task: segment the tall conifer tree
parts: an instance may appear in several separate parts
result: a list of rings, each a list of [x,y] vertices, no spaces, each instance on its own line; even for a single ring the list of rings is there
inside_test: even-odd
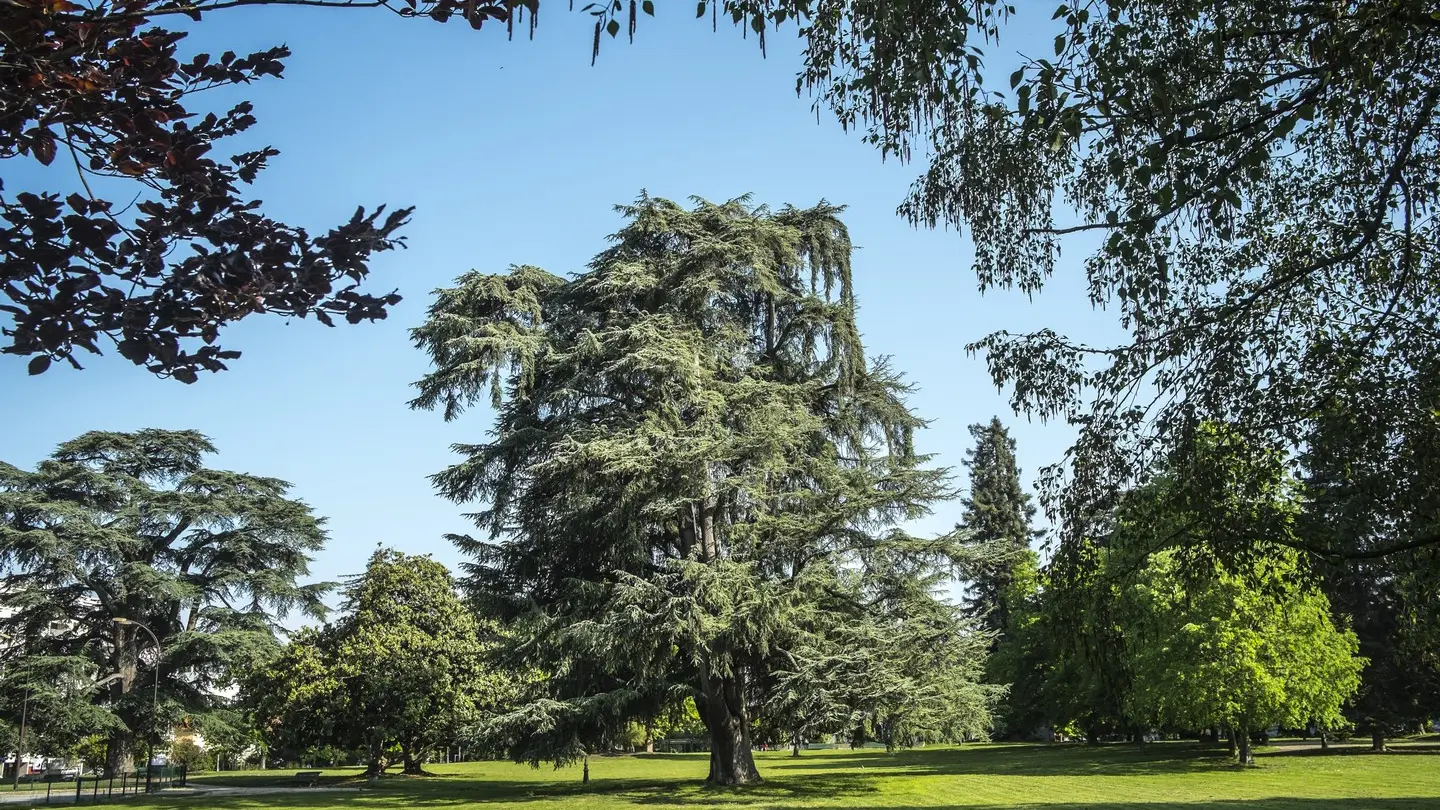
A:
[[[1015,454],[1017,445],[997,416],[987,424],[977,423],[968,427],[976,445],[967,451],[964,462],[970,473],[970,486],[961,525],[974,542],[998,548],[1005,552],[994,563],[983,568],[971,585],[970,608],[991,630],[1003,635],[1008,627],[1010,590],[1017,580],[1017,568],[1034,568],[1036,559],[1029,545],[1035,534],[1031,523],[1036,511],[1031,495],[1023,490]]]
[[[856,325],[848,234],[833,205],[773,211],[738,200],[718,205],[697,200],[693,208],[646,196],[620,210],[629,221],[586,272],[568,281],[531,266],[500,275],[468,274],[439,296],[415,338],[435,362],[414,404],[455,416],[488,394],[498,413],[490,442],[456,445],[464,460],[434,477],[446,497],[485,504],[474,518],[490,539],[455,538],[475,558],[469,582],[477,598],[517,619],[526,630],[528,660],[548,673],[546,692],[494,727],[495,734],[518,759],[563,761],[582,758],[666,696],[693,694],[711,738],[710,782],[736,784],[759,780],[750,750],[751,722],[760,706],[777,705],[766,684],[811,682],[802,650],[820,651],[862,683],[891,685],[802,703],[814,706],[844,704],[828,721],[868,716],[872,724],[931,729],[983,724],[986,700],[975,676],[985,643],[958,611],[938,598],[939,580],[970,554],[952,535],[920,539],[895,528],[949,494],[945,474],[913,450],[912,435],[923,424],[904,404],[908,388],[885,363],[866,361]],[[908,634],[927,638],[930,661],[922,668],[890,648],[888,640]]]
[[[312,554],[325,543],[323,523],[304,502],[289,497],[289,484],[281,480],[205,467],[214,446],[199,432],[150,429],[130,433],[90,432],[64,443],[31,472],[0,461],[0,589],[7,612],[0,620],[0,632],[20,641],[5,651],[15,669],[50,673],[71,695],[69,712],[84,712],[90,727],[107,732],[110,772],[129,767],[135,745],[162,739],[172,723],[188,716],[213,738],[225,732],[224,693],[234,685],[240,672],[278,652],[274,631],[289,612],[320,617],[328,584],[303,584]],[[80,688],[85,683],[104,683],[104,688]],[[155,633],[162,653],[145,630]]]

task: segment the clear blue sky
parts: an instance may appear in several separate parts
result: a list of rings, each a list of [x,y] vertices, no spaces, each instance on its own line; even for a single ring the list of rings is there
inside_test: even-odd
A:
[[[977,293],[968,236],[913,229],[893,214],[919,168],[888,162],[794,94],[798,49],[792,29],[771,37],[769,58],[729,27],[714,35],[685,3],[659,3],[660,19],[643,19],[635,44],[606,40],[598,65],[590,67],[588,18],[551,2],[534,41],[504,42],[503,31],[401,20],[385,12],[280,8],[231,10],[208,17],[187,47],[243,52],[285,42],[295,50],[283,80],[263,82],[235,97],[253,98],[260,123],[238,147],[268,142],[282,151],[256,185],[270,215],[319,231],[348,217],[357,204],[416,205],[407,250],[386,254],[375,264],[371,290],[399,289],[406,299],[384,323],[327,329],[314,323],[258,316],[225,333],[226,344],[245,353],[230,370],[189,386],[153,378],[119,357],[91,358],[82,373],[57,366],[39,378],[26,378],[24,360],[0,355],[0,460],[30,468],[58,443],[90,429],[198,428],[221,448],[212,465],[283,478],[328,521],[332,539],[313,565],[317,578],[356,573],[377,543],[458,562],[442,533],[469,530],[462,508],[434,496],[426,477],[454,461],[449,444],[483,439],[491,413],[479,408],[454,424],[405,406],[427,360],[409,344],[407,330],[421,320],[431,292],[470,268],[499,273],[512,263],[532,263],[562,274],[580,270],[621,224],[610,208],[646,189],[658,196],[720,200],[750,192],[758,203],[808,205],[822,198],[848,205],[862,330],[871,354],[888,354],[919,388],[912,405],[934,424],[918,443],[959,473],[970,424],[998,414],[1012,426],[1028,487],[1039,466],[1059,458],[1071,434],[1065,426],[1029,424],[1013,416],[978,359],[966,356],[963,345],[999,328],[1021,331],[1044,327],[1087,338],[1114,332],[1105,314],[1092,312],[1085,297],[1077,250],[1069,250],[1055,282],[1033,303],[1017,293]],[[961,514],[958,502],[942,506],[921,528],[947,530]],[[7,165],[7,191],[34,181]],[[1003,52],[1043,38],[1020,31]],[[989,71],[1003,80],[1005,58],[996,57]]]

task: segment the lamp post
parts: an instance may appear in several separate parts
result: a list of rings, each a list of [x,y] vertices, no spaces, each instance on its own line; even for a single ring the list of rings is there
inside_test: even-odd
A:
[[[146,771],[146,793],[151,792],[154,745],[155,738],[158,734],[158,690],[161,668],[161,658],[163,654],[163,649],[155,633],[142,623],[124,617],[114,617],[113,622],[118,625],[138,627],[143,630],[151,637],[156,649],[156,655],[154,684],[152,690],[152,730],[148,747]]]

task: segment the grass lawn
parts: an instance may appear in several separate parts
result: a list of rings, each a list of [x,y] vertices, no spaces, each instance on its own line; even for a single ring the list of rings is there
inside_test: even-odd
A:
[[[1318,755],[1262,750],[1257,768],[1242,770],[1229,764],[1223,752],[1186,743],[1158,743],[1140,750],[1127,746],[990,745],[920,749],[888,755],[881,750],[809,751],[796,760],[782,752],[757,755],[765,784],[741,789],[705,788],[706,755],[665,754],[591,758],[592,784],[582,786],[578,767],[556,771],[494,762],[431,766],[435,777],[392,777],[363,792],[311,792],[130,802],[129,807],[170,808],[443,808],[447,810],[589,810],[599,808],[646,810],[716,807],[744,810],[767,808],[851,807],[880,809],[943,808],[1079,810],[1180,805],[1197,810],[1305,810],[1339,807],[1373,810],[1440,810],[1440,752]],[[213,784],[261,786],[287,784],[293,772],[272,771],[228,774],[196,780]],[[326,770],[326,784],[359,784],[356,769]]]

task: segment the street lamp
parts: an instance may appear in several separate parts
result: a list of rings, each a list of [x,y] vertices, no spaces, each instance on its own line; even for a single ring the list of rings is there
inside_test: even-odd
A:
[[[152,733],[148,748],[146,772],[146,793],[151,792],[154,747],[154,741],[158,734],[158,690],[161,668],[161,658],[163,654],[163,649],[155,633],[143,623],[122,617],[114,617],[113,622],[118,625],[138,627],[146,632],[151,638],[156,648],[156,655],[154,684],[152,690]]]

